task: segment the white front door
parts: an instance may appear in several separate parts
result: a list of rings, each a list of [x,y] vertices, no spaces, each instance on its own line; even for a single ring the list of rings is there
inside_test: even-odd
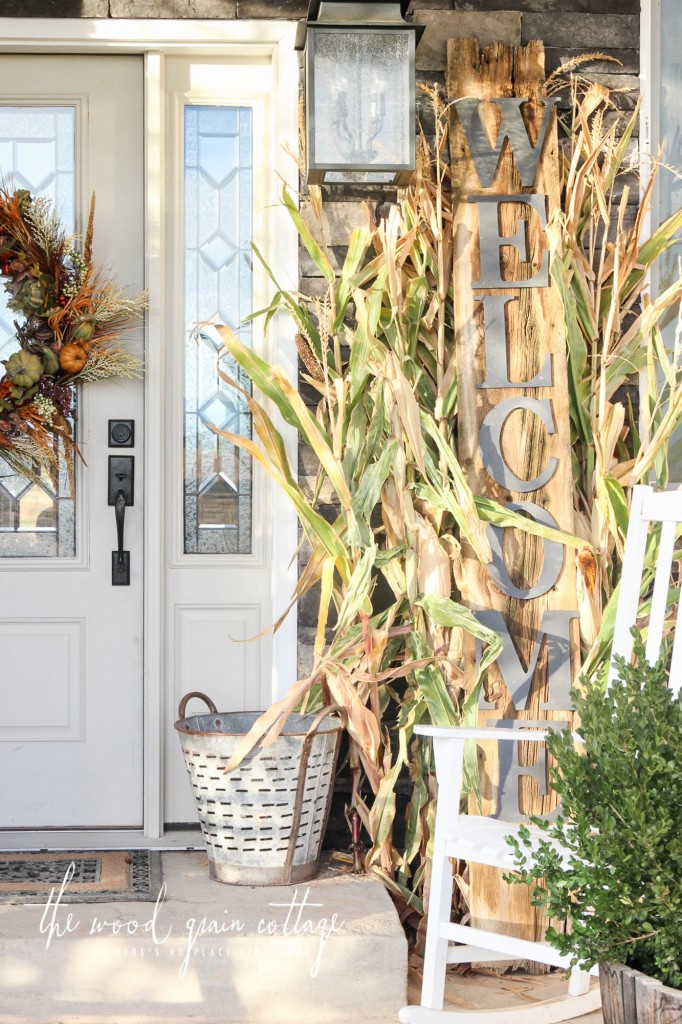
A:
[[[173,724],[181,695],[204,689],[222,710],[261,709],[286,690],[296,677],[295,615],[273,636],[268,629],[288,604],[295,582],[296,524],[292,509],[236,448],[211,432],[211,425],[249,434],[249,410],[240,396],[220,379],[218,369],[241,376],[209,331],[196,340],[192,328],[205,319],[227,323],[254,349],[295,376],[297,360],[289,323],[276,317],[264,338],[261,320],[249,326],[243,319],[269,302],[273,287],[249,248],[253,238],[285,288],[297,287],[297,237],[288,218],[276,209],[280,180],[297,172],[283,148],[296,140],[298,74],[291,29],[279,23],[231,24],[158,22],[161,46],[148,38],[149,24],[57,20],[44,38],[6,18],[0,34],[20,47],[78,51],[47,56],[20,52],[0,57],[0,174],[3,179],[55,197],[63,219],[83,230],[93,189],[97,194],[94,253],[131,291],[149,287],[145,381],[94,384],[80,397],[78,439],[87,465],[78,466],[75,503],[63,478],[57,495],[0,471],[0,830],[141,829],[153,840],[165,824],[196,823],[196,811]],[[131,552],[131,586],[112,586],[112,552],[116,545],[115,513],[108,503],[109,420],[134,420],[135,446],[117,452],[135,457],[135,504],[126,514],[124,547]],[[0,307],[0,360],[13,351],[13,317]],[[297,448],[289,430],[286,441],[294,467]],[[70,843],[72,837],[58,835],[55,845]],[[110,45],[128,54],[106,54]]]
[[[0,829],[141,827],[143,818],[142,738],[143,724],[143,386],[139,380],[92,384],[79,399],[77,436],[87,466],[77,466],[75,502],[71,500],[66,479],[40,488],[15,476],[0,463]],[[53,196],[64,222],[82,232],[92,191],[96,193],[94,257],[112,269],[123,286],[138,292],[143,286],[144,261],[143,144],[143,58],[139,56],[3,56],[0,62],[0,172],[3,182]],[[126,512],[124,545],[130,552],[131,586],[112,586],[112,551],[116,546],[115,512],[108,504],[107,474],[109,449],[108,422],[114,418],[135,421],[134,446],[117,452],[135,456],[135,505]],[[15,346],[13,316],[8,310],[0,297],[0,358],[7,358]]]

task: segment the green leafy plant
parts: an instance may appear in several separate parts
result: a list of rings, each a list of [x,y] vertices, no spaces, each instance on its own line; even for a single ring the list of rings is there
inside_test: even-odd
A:
[[[573,694],[581,725],[577,731],[583,742],[577,747],[569,731],[555,732],[546,743],[556,766],[551,769],[552,784],[562,800],[561,813],[553,823],[533,818],[546,837],[538,853],[531,858],[528,829],[520,828],[520,841],[509,837],[520,872],[507,880],[532,886],[532,902],[553,918],[570,924],[567,933],[550,928],[546,939],[562,952],[590,967],[599,961],[623,962],[673,987],[682,988],[682,704],[669,688],[665,654],[654,666],[646,662],[640,634],[636,632],[634,665],[617,658],[618,679],[605,694],[600,687]],[[553,843],[569,853],[568,863],[563,866]]]

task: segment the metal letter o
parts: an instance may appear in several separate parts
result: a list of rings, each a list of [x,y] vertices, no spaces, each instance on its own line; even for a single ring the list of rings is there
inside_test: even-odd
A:
[[[487,532],[492,551],[492,561],[488,566],[488,570],[494,584],[506,595],[523,600],[535,599],[545,594],[554,586],[560,575],[563,567],[564,555],[562,543],[543,540],[543,565],[539,578],[534,586],[524,591],[514,585],[509,576],[504,560],[502,546],[505,528],[490,525]],[[518,512],[525,512],[538,523],[557,529],[557,524],[549,512],[532,502],[512,502],[505,507]]]

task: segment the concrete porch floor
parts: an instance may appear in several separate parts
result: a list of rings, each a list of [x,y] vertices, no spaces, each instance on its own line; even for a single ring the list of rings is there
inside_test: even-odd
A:
[[[369,1024],[396,1021],[398,1009],[406,1002],[407,944],[391,900],[378,880],[354,877],[329,865],[315,881],[287,887],[245,887],[224,885],[209,879],[205,852],[162,853],[163,880],[168,888],[155,916],[154,903],[66,904],[68,894],[53,916],[45,913],[45,905],[0,905],[0,1024],[246,1024],[303,1024],[319,1022],[346,1024],[360,1017]]]
[[[0,905],[0,1024],[286,1024],[396,1024],[400,1007],[407,1001],[407,944],[391,900],[378,880],[354,877],[328,864],[316,881],[295,886],[258,888],[220,885],[210,879],[204,852],[170,852],[162,854],[163,876],[167,891],[155,914],[154,903],[64,904],[49,914],[43,905]],[[500,977],[479,973],[448,979],[447,1009],[480,1008],[518,1004],[520,1023],[530,1002],[558,995],[566,987],[561,978]],[[411,971],[409,1001],[419,1003],[417,979]],[[601,1014],[589,1014],[575,1024],[601,1024]]]

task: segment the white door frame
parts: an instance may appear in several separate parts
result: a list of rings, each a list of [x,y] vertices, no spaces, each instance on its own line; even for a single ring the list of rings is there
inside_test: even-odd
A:
[[[658,150],[660,123],[659,84],[660,55],[659,36],[661,12],[660,0],[640,0],[640,71],[639,75],[641,102],[640,113],[640,134],[639,139],[640,159],[649,165]],[[643,228],[644,237],[648,237],[652,229],[653,218],[657,211],[658,196],[654,193],[653,201],[646,216]],[[648,167],[642,164],[643,179],[646,179]]]
[[[278,21],[0,18],[0,52],[17,53],[139,54],[145,57],[145,275],[150,307],[146,327],[145,417],[145,498],[144,817],[143,835],[152,843],[163,835],[163,795],[164,647],[163,643],[165,554],[163,540],[165,479],[164,412],[166,311],[167,251],[163,220],[164,58],[167,54],[209,57],[270,57],[273,71],[273,131],[280,144],[274,147],[273,178],[290,179],[293,163],[286,150],[297,152],[299,69],[294,47],[295,23]],[[275,617],[286,608],[296,583],[296,565],[292,557],[297,545],[296,517],[286,497],[277,491],[272,494],[272,600]],[[293,222],[278,211],[271,225],[272,250],[267,256],[277,278],[297,291],[298,241]],[[272,699],[278,698],[296,676],[297,626],[295,608],[273,638]],[[268,356],[296,380],[297,361],[287,320],[279,316],[271,327]],[[292,466],[297,466],[295,432],[281,424]],[[51,845],[73,844],[73,834],[63,833],[51,838]],[[276,203],[277,189],[273,179],[271,202]]]

